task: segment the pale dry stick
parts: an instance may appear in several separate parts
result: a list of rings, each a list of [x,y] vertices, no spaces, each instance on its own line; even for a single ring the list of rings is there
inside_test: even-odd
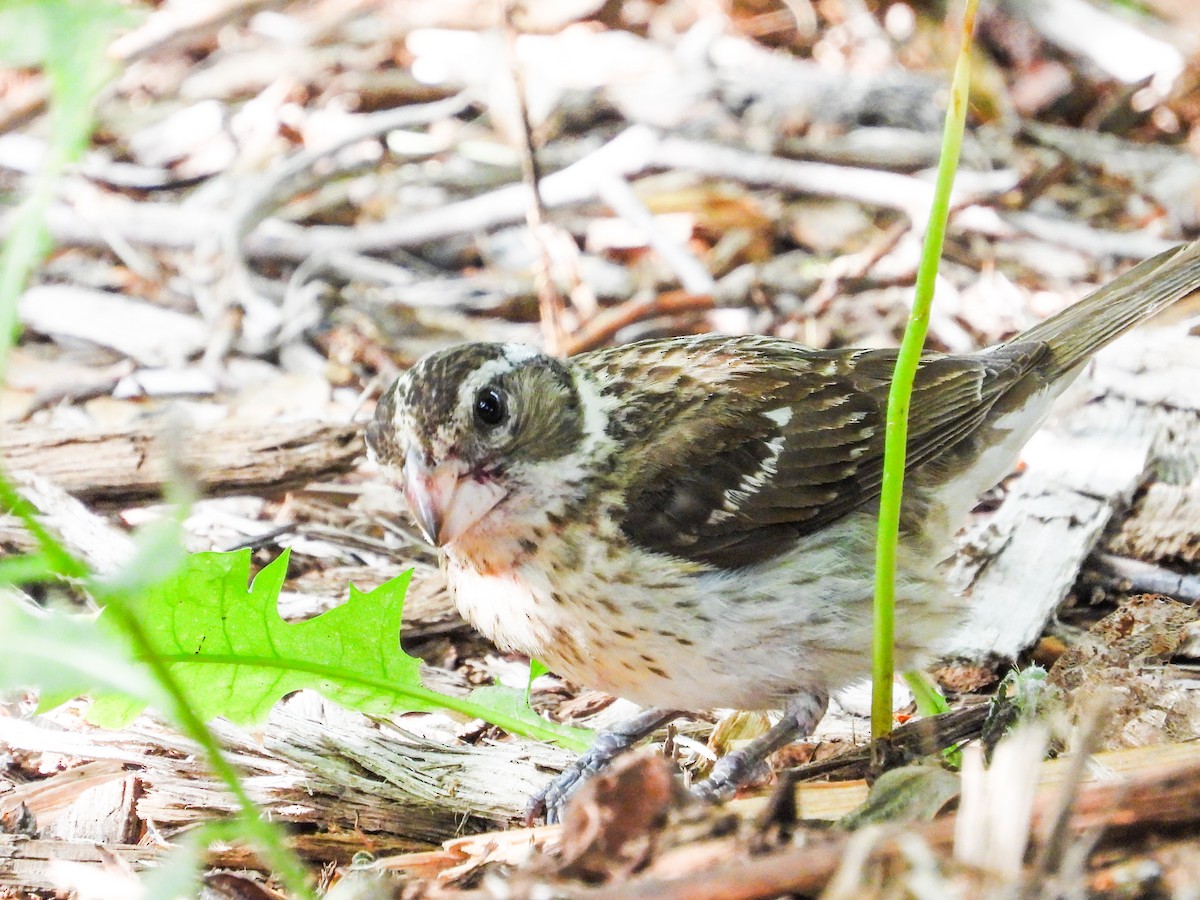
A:
[[[1177,240],[1160,237],[1143,230],[1122,233],[1097,229],[1080,222],[1056,219],[1018,211],[1010,211],[1003,214],[1002,219],[1023,234],[1052,244],[1080,251],[1094,257],[1109,257],[1142,259],[1158,254],[1177,244]]]
[[[744,183],[764,185],[817,196],[840,197],[870,206],[896,209],[908,217],[915,231],[923,231],[933,193],[933,185],[922,179],[890,172],[784,159],[696,140],[664,136],[655,147],[654,163],[657,167],[722,178],[730,178]]]
[[[207,39],[223,27],[234,22],[245,20],[262,11],[287,5],[285,0],[228,0],[214,3],[171,5],[156,10],[137,28],[114,39],[109,48],[109,55],[125,64],[138,60],[160,50],[173,48]]]
[[[470,100],[463,92],[443,100],[369,114],[351,131],[332,144],[301,152],[273,170],[245,192],[228,217],[221,238],[228,263],[232,267],[235,278],[249,285],[249,270],[242,250],[244,238],[278,206],[297,193],[314,188],[340,175],[336,168],[324,173],[311,172],[315,164],[355,143],[376,138],[393,130],[424,124],[452,117],[466,108]]]
[[[632,126],[608,143],[569,166],[542,179],[541,191],[547,210],[596,200],[598,178],[611,175],[629,179],[656,168],[687,168],[691,162],[713,155],[697,172],[819,196],[833,196],[904,212],[920,205],[930,186],[911,176],[844,166],[778,159],[698,141],[666,140],[645,126]],[[393,221],[353,228],[321,227],[306,228],[279,222],[270,234],[252,232],[240,247],[248,258],[299,261],[319,253],[383,253],[522,221],[527,200],[526,186],[515,183],[466,200],[415,213]],[[1173,244],[1162,239],[1079,226],[1028,213],[999,214],[978,202],[957,209],[954,223],[963,232],[1005,236],[1030,235],[1064,246],[1121,259],[1143,259]],[[132,244],[189,250],[222,227],[222,216],[164,204],[113,204],[106,209],[106,225]],[[46,226],[59,246],[107,247],[96,227],[62,204],[49,209]],[[977,201],[1004,189],[1002,182],[983,180],[972,193]],[[13,213],[0,214],[0,239],[11,229]]]
[[[965,749],[960,782],[960,800],[956,818],[953,858],[958,864],[988,872],[999,878],[1013,880],[1021,877],[1032,840],[1032,819],[1038,786],[1040,762],[1045,758],[1048,736],[1047,729],[1037,722],[1017,729],[997,745],[985,769],[983,746],[974,745]]]
[[[469,102],[464,92],[432,103],[367,114],[357,127],[330,145],[301,152],[270,172],[257,184],[238,192],[239,197],[217,237],[226,263],[225,289],[218,293],[217,304],[206,314],[213,322],[228,322],[227,328],[214,328],[214,339],[204,356],[205,365],[212,365],[238,343],[251,352],[260,353],[282,345],[288,338],[287,322],[282,307],[288,296],[273,282],[255,278],[243,251],[244,239],[259,223],[296,193],[312,189],[341,174],[337,165],[322,173],[312,171],[316,163],[355,143],[376,138],[393,130],[448,118],[465,109]],[[227,313],[236,308],[245,311],[245,316],[232,323]],[[298,296],[298,287],[294,281],[287,285],[294,299]]]
[[[136,548],[130,537],[90,510],[79,500],[61,488],[57,482],[27,470],[16,468],[9,473],[13,483],[25,498],[40,511],[39,518],[45,526],[53,531],[72,554],[83,560],[92,570],[103,575],[114,573],[133,558]],[[21,541],[28,540],[28,533],[22,529],[15,534]],[[10,521],[17,522],[14,516]]]
[[[612,173],[599,175],[596,182],[600,198],[628,223],[641,231],[648,243],[662,258],[675,273],[684,292],[695,295],[713,295],[717,286],[711,274],[695,256],[668,236],[656,224],[653,216],[623,177]]]
[[[505,39],[505,48],[513,93],[513,100],[517,129],[516,141],[523,181],[529,193],[529,200],[525,209],[525,217],[528,229],[538,251],[538,262],[534,274],[535,289],[538,298],[541,329],[546,349],[550,354],[560,354],[566,337],[565,318],[565,303],[552,278],[553,264],[549,244],[550,238],[545,206],[541,193],[541,171],[535,150],[533,132],[526,99],[525,81],[516,46],[518,34],[514,19],[514,2],[508,0],[504,5],[503,15]]]
[[[1123,591],[1133,593],[1152,593],[1163,594],[1184,601],[1195,602],[1200,601],[1200,575],[1177,573],[1163,567],[1141,561],[1107,553],[1097,553],[1090,560],[1101,580],[1113,585]]]
[[[1185,57],[1179,47],[1137,26],[1133,20],[1102,7],[1082,0],[1040,0],[1040,2],[1011,4],[1009,13],[1018,15],[1044,39],[1072,56],[1083,60],[1126,85],[1135,85],[1144,82],[1155,97],[1165,96],[1185,68]],[[1191,5],[1182,3],[1181,9]]]
[[[1165,211],[1170,234],[1181,228],[1190,229],[1200,223],[1200,162],[1193,153],[1182,147],[1137,143],[1113,134],[1025,121],[1021,130],[1040,144],[1053,149],[1064,158],[1064,167],[1072,169],[1085,168],[1127,181],[1133,191],[1147,195]]]
[[[818,288],[804,302],[804,315],[815,318],[825,313],[847,280],[864,277],[876,263],[894,249],[904,236],[912,231],[910,222],[897,222],[874,239],[862,250],[841,256],[832,260]]]
[[[652,294],[635,297],[615,307],[602,311],[569,337],[563,348],[565,355],[570,356],[601,346],[624,327],[654,316],[707,311],[715,308],[717,304],[710,294],[692,294],[675,292],[666,294]]]
[[[106,209],[106,226],[129,242],[147,247],[185,251],[193,249],[198,243],[219,229],[221,217],[217,212],[203,213],[171,203],[130,202],[111,202]],[[76,247],[108,249],[107,236],[91,221],[66,204],[58,203],[47,210],[45,225],[55,244],[60,247]],[[15,221],[15,209],[0,214],[0,239],[8,237]]]
[[[1113,707],[1106,697],[1096,697],[1083,708],[1076,734],[1076,745],[1054,800],[1053,814],[1047,816],[1043,839],[1032,868],[1026,875],[1021,892],[1022,896],[1033,898],[1041,896],[1041,889],[1051,877],[1063,870],[1072,839],[1078,837],[1072,833],[1072,820],[1081,786],[1087,774],[1089,763],[1101,746],[1105,724]]]
[[[587,156],[541,180],[541,196],[548,209],[595,200],[598,179],[608,176],[633,177],[650,170],[671,169],[821,196],[841,197],[873,206],[900,210],[918,224],[925,219],[933,186],[918,178],[887,172],[782,159],[707,142],[667,137],[648,127],[635,124]],[[527,198],[525,186],[514,184],[465,200],[389,222],[353,228],[318,227],[249,238],[250,252],[292,259],[302,258],[318,247],[364,253],[378,253],[514,223],[523,217]],[[979,193],[993,193],[1010,188],[1012,178],[990,175],[979,180]]]
[[[227,24],[246,19],[263,10],[286,5],[285,0],[228,0],[224,3],[171,5],[153,11],[139,27],[113,40],[108,49],[109,56],[122,64],[128,64],[160,50],[200,41],[210,37]],[[0,134],[14,130],[45,111],[48,93],[44,85],[24,98],[21,104],[0,120]]]

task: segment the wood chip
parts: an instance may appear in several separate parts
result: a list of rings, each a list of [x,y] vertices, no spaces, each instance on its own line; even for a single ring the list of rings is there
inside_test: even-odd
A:
[[[116,350],[147,366],[177,365],[202,351],[208,338],[208,329],[200,319],[116,294],[64,285],[31,287],[19,300],[18,313],[23,324],[44,334],[87,340]]]
[[[1114,552],[1143,560],[1169,564],[1193,564],[1200,560],[1200,482],[1181,486],[1159,482],[1149,486],[1134,514],[1124,520],[1120,533],[1108,548]]]
[[[210,494],[269,493],[352,469],[366,453],[360,426],[305,420],[252,425],[242,422],[226,422],[171,439],[183,458],[179,462],[203,491]],[[47,429],[34,425],[17,425],[6,428],[0,436],[0,453],[8,468],[32,472],[48,478],[75,496],[88,499],[125,500],[160,495],[169,473],[165,426],[146,425],[114,431],[74,432]]]

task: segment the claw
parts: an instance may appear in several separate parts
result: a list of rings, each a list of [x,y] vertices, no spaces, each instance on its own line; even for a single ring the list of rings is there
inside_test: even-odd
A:
[[[752,741],[741,749],[727,754],[717,761],[710,777],[691,787],[692,794],[707,803],[718,803],[731,798],[741,785],[753,779],[766,764],[767,758],[774,752],[794,740],[812,733],[826,709],[828,698],[822,690],[797,694],[790,700],[780,721],[767,732]]]
[[[567,802],[587,778],[603,769],[617,756],[661,726],[678,717],[680,713],[671,710],[649,709],[642,712],[632,719],[599,733],[591,748],[577,758],[564,772],[533,795],[526,807],[525,825],[532,825],[543,813],[547,824],[560,822]]]

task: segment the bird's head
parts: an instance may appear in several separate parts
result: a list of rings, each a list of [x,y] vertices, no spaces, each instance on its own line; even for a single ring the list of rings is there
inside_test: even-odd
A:
[[[366,433],[367,443],[377,462],[397,472],[412,514],[428,541],[438,546],[450,545],[468,532],[487,533],[566,489],[575,467],[568,462],[579,449],[584,436],[585,418],[574,374],[568,365],[524,345],[473,343],[436,352],[422,358],[384,393]]]

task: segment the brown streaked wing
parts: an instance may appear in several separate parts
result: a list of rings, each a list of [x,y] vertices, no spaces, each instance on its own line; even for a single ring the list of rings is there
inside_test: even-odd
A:
[[[896,356],[895,350],[813,351],[785,341],[749,338],[734,358],[722,358],[720,378],[702,379],[703,387],[669,393],[625,394],[624,417],[653,423],[653,441],[627,430],[625,461],[632,472],[622,530],[640,546],[707,564],[733,568],[767,560],[786,550],[793,540],[817,530],[878,497],[881,480],[887,391]],[[1013,345],[979,356],[927,356],[919,368],[911,405],[907,467],[911,470],[950,447],[977,428],[999,397],[1021,379],[1044,352],[1042,345]],[[702,355],[711,351],[716,339],[690,341]],[[793,412],[784,425],[767,414],[785,407]],[[660,342],[677,350],[684,342]]]

